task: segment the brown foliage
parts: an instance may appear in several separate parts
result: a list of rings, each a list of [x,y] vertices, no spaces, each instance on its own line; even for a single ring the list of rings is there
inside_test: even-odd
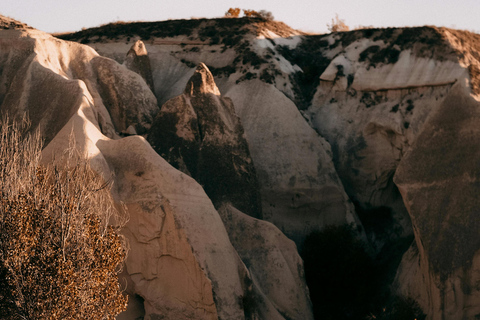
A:
[[[117,275],[125,258],[126,251],[123,240],[108,222],[119,221],[107,187],[91,169],[83,158],[76,157],[71,153],[63,159],[66,169],[61,170],[56,164],[46,167],[39,166],[41,147],[39,133],[22,136],[21,127],[2,122],[0,136],[0,313],[4,319],[114,319],[116,315],[126,309],[127,298],[120,291]]]
[[[273,20],[274,18],[271,12],[264,10],[262,10],[258,12],[254,10],[243,9],[245,17],[250,17],[259,18],[267,20]]]
[[[239,17],[241,10],[240,8],[229,8],[229,9],[225,14],[226,17]]]

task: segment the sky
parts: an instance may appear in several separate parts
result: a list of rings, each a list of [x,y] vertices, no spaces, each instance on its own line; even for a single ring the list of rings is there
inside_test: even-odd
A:
[[[35,28],[48,32],[59,32],[76,31],[115,21],[159,21],[171,19],[209,18],[222,17],[229,7],[238,7],[243,9],[264,10],[271,11],[276,20],[282,21],[293,28],[307,32],[324,33],[328,31],[327,26],[337,14],[351,29],[359,26],[392,27],[434,25],[480,32],[480,0],[288,0],[166,0],[18,0],[0,0],[0,14],[19,20]]]

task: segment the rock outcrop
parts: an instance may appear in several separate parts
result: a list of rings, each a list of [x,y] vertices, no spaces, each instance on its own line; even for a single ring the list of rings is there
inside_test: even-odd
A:
[[[198,181],[217,207],[224,201],[229,201],[236,207],[254,217],[261,218],[262,214],[259,190],[256,174],[242,126],[230,99],[221,96],[211,73],[204,64],[200,64],[186,86],[184,94],[169,100],[162,107],[149,133],[148,140],[154,149],[175,167],[188,174]]]
[[[0,61],[6,66],[2,69],[1,79],[2,87],[0,94],[0,102],[2,102],[2,112],[21,114],[27,112],[32,123],[32,130],[40,125],[47,144],[67,122],[85,98],[96,112],[99,124],[106,135],[112,138],[131,126],[137,131],[142,132],[149,128],[158,109],[155,97],[138,75],[108,58],[102,57],[89,47],[70,42],[61,41],[37,30],[26,31],[22,30],[2,30]],[[88,91],[89,95],[83,95],[83,91]]]
[[[145,45],[141,40],[137,40],[132,46],[130,50],[127,53],[126,59],[124,63],[127,68],[141,75],[146,82],[149,87],[153,92],[154,88],[154,85],[151,67],[150,60]]]
[[[478,199],[479,187],[478,160],[480,156],[476,143],[480,133],[478,127],[480,119],[479,102],[469,95],[470,89],[459,83],[449,93],[445,100],[429,117],[411,150],[402,160],[396,172],[394,181],[398,186],[411,216],[415,233],[418,263],[414,266],[421,275],[421,283],[416,282],[415,272],[406,273],[406,268],[401,269],[398,278],[404,280],[399,285],[404,293],[419,297],[423,307],[431,319],[472,319],[480,315],[479,297],[480,239],[478,232],[480,228],[480,218],[478,214],[480,203]],[[405,257],[403,265],[413,259]]]
[[[262,301],[268,307],[264,310],[258,308],[251,311],[255,314],[252,318],[269,319],[312,319],[311,309],[308,290],[304,281],[304,275],[297,270],[303,270],[303,262],[298,256],[295,244],[289,239],[276,227],[271,223],[249,217],[229,204],[224,203],[218,211],[225,225],[231,241],[236,250],[248,269],[253,282],[253,291],[252,298],[256,301]]]
[[[329,144],[310,127],[292,102],[273,86],[253,79],[234,86],[225,94],[234,100],[236,110],[244,126],[260,183],[264,218],[273,223],[300,246],[308,234],[327,225],[356,224],[357,222],[353,207],[346,194],[333,166]]]
[[[319,84],[308,111],[312,125],[331,143],[336,167],[346,191],[357,206],[357,210],[370,238],[378,251],[394,239],[409,237],[413,234],[409,217],[399,192],[393,181],[393,176],[400,161],[417,137],[427,117],[444,98],[454,83],[469,75],[464,68],[458,64],[458,59],[438,31],[432,28],[398,29],[356,31],[347,36],[332,35],[325,38],[341,52],[331,60],[319,78]],[[388,227],[381,232],[375,232],[375,226],[382,223]],[[435,50],[430,47],[432,43],[438,44]],[[325,49],[323,55],[328,55],[330,51]]]

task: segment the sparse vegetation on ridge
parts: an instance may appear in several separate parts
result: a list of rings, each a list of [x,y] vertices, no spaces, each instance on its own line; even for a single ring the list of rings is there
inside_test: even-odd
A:
[[[327,24],[327,27],[330,32],[339,32],[348,31],[351,29],[345,24],[345,20],[339,18],[338,14],[336,14],[335,19],[332,19],[331,24]]]
[[[109,222],[119,220],[107,187],[89,167],[86,161],[72,153],[64,158],[66,170],[54,165],[46,167],[40,165],[41,142],[39,133],[25,134],[27,128],[4,120],[0,125],[0,311],[3,319],[53,320],[58,319],[114,319],[116,315],[126,309],[127,298],[121,292],[117,277],[126,255],[125,243]]]

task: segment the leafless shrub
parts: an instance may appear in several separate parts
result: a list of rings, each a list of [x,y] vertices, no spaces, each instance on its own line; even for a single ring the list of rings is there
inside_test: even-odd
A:
[[[19,125],[4,119],[0,124],[0,313],[4,319],[114,319],[116,315],[126,309],[127,299],[121,292],[117,278],[126,254],[126,246],[123,239],[108,222],[114,220],[121,224],[122,220],[113,205],[108,187],[89,166],[87,161],[72,149],[62,157],[62,166],[55,164],[46,167],[40,165],[41,139],[38,131],[32,134],[26,134],[26,121]]]

